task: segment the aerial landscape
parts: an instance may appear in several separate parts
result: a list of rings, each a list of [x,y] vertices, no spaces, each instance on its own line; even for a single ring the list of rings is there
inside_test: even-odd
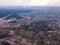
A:
[[[49,0],[5,0],[7,1],[1,0],[3,1],[0,0],[0,45],[60,45],[60,1],[58,0],[53,0],[55,1]]]
[[[48,7],[43,6],[39,7],[34,6],[33,8],[31,7],[16,7],[12,8],[12,7],[7,9],[7,7],[3,8],[0,8],[0,45],[59,45],[60,43],[60,7],[56,6],[58,7],[52,7],[46,6]]]

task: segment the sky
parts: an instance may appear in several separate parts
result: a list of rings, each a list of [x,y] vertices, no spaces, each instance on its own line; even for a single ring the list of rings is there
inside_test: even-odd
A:
[[[0,6],[60,6],[60,0],[0,0]]]

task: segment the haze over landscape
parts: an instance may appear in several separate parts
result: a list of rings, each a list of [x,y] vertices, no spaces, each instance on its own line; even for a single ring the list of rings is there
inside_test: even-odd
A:
[[[0,0],[0,6],[60,6],[60,0]]]

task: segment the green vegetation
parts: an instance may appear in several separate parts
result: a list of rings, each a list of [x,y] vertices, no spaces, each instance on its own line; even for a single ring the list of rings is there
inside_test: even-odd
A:
[[[9,33],[9,30],[0,30],[0,37],[4,37],[8,35],[7,34]]]

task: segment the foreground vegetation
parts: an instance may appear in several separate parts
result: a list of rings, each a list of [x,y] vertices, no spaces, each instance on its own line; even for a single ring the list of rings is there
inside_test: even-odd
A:
[[[14,28],[13,29],[11,28],[0,29],[0,45],[60,45],[60,30],[54,30],[56,29],[52,30],[50,28],[52,27],[48,27],[48,23],[47,23],[44,21],[36,21],[38,22],[34,22],[29,25],[25,25],[18,27],[16,28],[18,29]]]

